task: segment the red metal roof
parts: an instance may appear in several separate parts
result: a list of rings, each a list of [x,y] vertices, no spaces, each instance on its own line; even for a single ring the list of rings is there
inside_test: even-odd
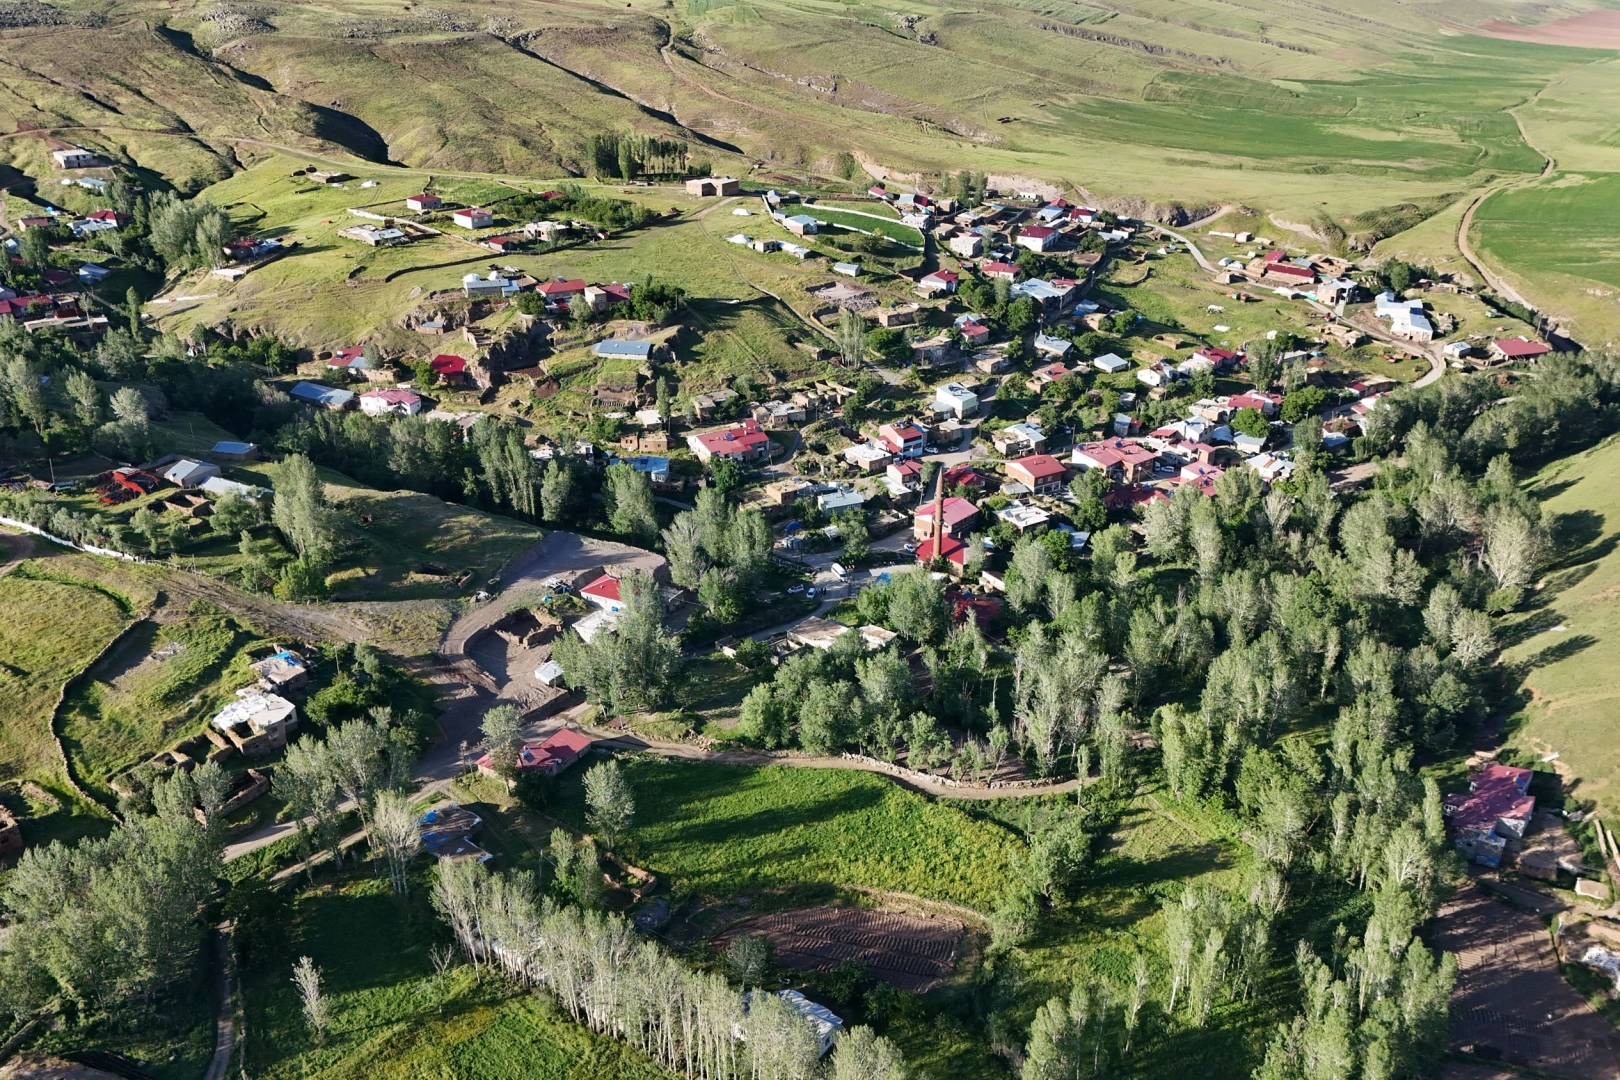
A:
[[[617,602],[621,600],[620,581],[610,575],[604,574],[581,588],[581,595],[596,597]]]
[[[430,360],[430,369],[437,375],[444,375],[464,373],[467,365],[467,360],[459,356],[448,354],[441,354]]]
[[[1157,455],[1150,449],[1138,443],[1131,442],[1121,438],[1113,438],[1106,440],[1085,444],[1078,448],[1078,453],[1088,458],[1104,468],[1109,468],[1117,464],[1140,465],[1151,462]]]
[[[1055,234],[1056,230],[1050,227],[1033,225],[1024,227],[1020,231],[1020,237],[1028,237],[1036,239],[1046,239]]]
[[[1551,347],[1543,343],[1532,341],[1521,336],[1513,338],[1499,339],[1492,342],[1493,347],[1510,359],[1532,358],[1552,352]]]
[[[984,264],[981,268],[986,275],[1016,276],[1019,270],[1016,265],[997,261]]]
[[[1535,799],[1526,794],[1531,774],[1530,770],[1493,764],[1470,777],[1470,792],[1452,794],[1444,799],[1446,812],[1454,828],[1467,832],[1493,832],[1498,820],[1526,821],[1534,811]]]
[[[1308,267],[1302,267],[1276,261],[1268,266],[1266,272],[1279,274],[1304,279],[1314,279],[1316,275],[1314,270]]]
[[[726,456],[738,455],[750,452],[769,441],[769,437],[759,429],[756,423],[751,421],[744,425],[707,433],[698,436],[699,443],[711,453]]]
[[[967,547],[964,543],[947,535],[940,540],[940,556],[949,562],[965,566]],[[917,561],[926,564],[933,561],[935,557],[935,540],[931,537],[919,545],[916,552]]]
[[[581,293],[586,289],[586,284],[582,278],[563,281],[544,282],[536,286],[536,292],[552,297],[577,293]]]
[[[1055,476],[1061,477],[1066,471],[1065,466],[1053,455],[1039,454],[1021,458],[1009,463],[1009,468],[1016,466],[1038,483],[1045,478]]]
[[[978,514],[978,508],[969,500],[958,497],[948,497],[943,501],[944,517],[947,530]],[[920,519],[933,517],[933,503],[926,503],[916,510],[915,517]]]

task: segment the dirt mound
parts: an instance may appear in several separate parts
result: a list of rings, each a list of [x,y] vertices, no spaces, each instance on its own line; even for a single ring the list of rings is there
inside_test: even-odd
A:
[[[736,935],[764,934],[771,943],[778,965],[799,971],[830,970],[846,959],[857,959],[873,977],[909,991],[923,993],[954,970],[964,924],[958,920],[855,908],[824,906],[765,914],[732,927],[717,943],[723,944]]]

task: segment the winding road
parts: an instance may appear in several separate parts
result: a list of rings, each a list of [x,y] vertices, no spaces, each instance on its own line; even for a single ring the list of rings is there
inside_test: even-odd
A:
[[[1535,104],[1543,92],[1552,84],[1539,89],[1521,104],[1507,111],[1514,119],[1522,141],[1544,158],[1543,166],[1537,177],[1512,180],[1489,187],[1472,201],[1460,219],[1456,240],[1459,251],[1468,263],[1495,292],[1504,297],[1533,310],[1535,306],[1528,301],[1504,279],[1486,267],[1470,245],[1468,237],[1476,211],[1491,195],[1529,184],[1548,177],[1556,167],[1555,159],[1532,142],[1516,109]]]

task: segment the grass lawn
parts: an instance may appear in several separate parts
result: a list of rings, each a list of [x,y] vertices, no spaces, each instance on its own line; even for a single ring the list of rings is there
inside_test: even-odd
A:
[[[868,233],[877,232],[902,243],[917,247],[923,246],[923,237],[920,231],[897,220],[882,220],[859,213],[852,213],[827,207],[818,203],[796,208],[800,212],[823,222]]]
[[[1544,576],[1544,587],[1529,600],[1524,611],[1504,618],[1498,630],[1504,661],[1520,668],[1531,699],[1515,722],[1509,745],[1537,758],[1556,752],[1568,794],[1580,803],[1593,803],[1607,821],[1620,811],[1620,740],[1616,740],[1614,721],[1620,694],[1613,675],[1620,663],[1620,502],[1614,478],[1620,470],[1620,439],[1612,438],[1594,448],[1549,466],[1527,483],[1538,496],[1560,547],[1559,561]]]
[[[260,1080],[307,1080],[461,1078],[488,1080],[652,1080],[671,1076],[641,1055],[553,1013],[541,996],[515,992],[498,977],[477,978],[468,966],[435,976],[428,948],[445,937],[426,899],[430,875],[423,859],[409,899],[395,899],[384,882],[358,874],[335,885],[301,893],[291,903],[285,925],[289,940],[283,956],[245,973],[242,981],[248,1019],[244,1069]],[[307,954],[321,968],[333,1024],[325,1040],[318,1045],[307,1032],[289,976],[293,959]]]
[[[745,889],[771,889],[810,885],[835,885],[899,891],[989,911],[1006,885],[1009,861],[1018,843],[1004,829],[901,789],[886,778],[863,772],[783,767],[756,768],[668,761],[639,756],[625,763],[637,800],[637,817],[625,846],[632,858],[667,880],[676,895],[724,896]],[[576,828],[584,828],[583,768],[562,778],[548,812]]]

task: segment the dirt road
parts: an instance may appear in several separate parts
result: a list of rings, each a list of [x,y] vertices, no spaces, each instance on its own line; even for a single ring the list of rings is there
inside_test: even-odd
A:
[[[19,564],[32,556],[34,548],[33,538],[25,534],[0,533],[0,556],[5,556],[5,561],[0,562],[0,577],[13,570]]]

